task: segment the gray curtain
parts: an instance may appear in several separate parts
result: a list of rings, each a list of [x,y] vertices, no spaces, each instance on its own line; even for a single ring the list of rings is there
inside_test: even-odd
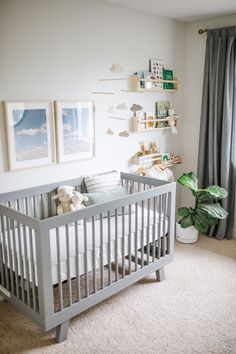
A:
[[[215,184],[224,187],[228,192],[228,197],[222,201],[222,205],[229,213],[228,219],[220,221],[220,223],[209,230],[209,236],[213,236],[219,239],[225,238],[232,239],[233,230],[235,199],[236,167],[236,66],[236,26],[230,27],[208,30],[206,47],[203,89],[201,119],[199,144],[198,167],[199,186],[204,187]]]

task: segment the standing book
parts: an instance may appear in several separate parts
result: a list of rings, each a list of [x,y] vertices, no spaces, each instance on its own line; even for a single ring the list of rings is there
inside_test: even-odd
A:
[[[169,69],[164,69],[163,67],[163,80],[168,80],[172,81],[173,79],[173,71]],[[172,82],[164,82],[163,85],[163,89],[173,89],[174,87]]]

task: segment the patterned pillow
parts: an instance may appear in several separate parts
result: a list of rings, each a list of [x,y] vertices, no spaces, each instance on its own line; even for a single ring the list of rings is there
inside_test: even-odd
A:
[[[120,172],[114,171],[116,172],[112,172],[103,174],[88,176],[85,177],[84,180],[88,193],[100,192],[104,192],[109,191],[116,189],[121,186]]]

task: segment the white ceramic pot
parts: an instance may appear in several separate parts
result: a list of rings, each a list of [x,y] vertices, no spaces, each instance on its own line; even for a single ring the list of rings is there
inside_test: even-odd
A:
[[[187,228],[182,228],[180,224],[176,222],[176,238],[179,242],[186,243],[193,243],[197,241],[198,239],[198,231],[194,228],[196,227],[191,226]]]

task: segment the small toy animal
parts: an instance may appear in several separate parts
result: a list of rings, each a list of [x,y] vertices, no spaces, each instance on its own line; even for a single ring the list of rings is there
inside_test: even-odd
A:
[[[86,207],[82,204],[84,200],[85,201],[89,200],[88,199],[87,197],[82,195],[81,193],[77,192],[73,186],[62,186],[58,188],[57,193],[56,195],[52,197],[52,200],[57,200],[57,198],[59,202],[57,208],[57,214],[60,215],[69,212],[77,210]]]

